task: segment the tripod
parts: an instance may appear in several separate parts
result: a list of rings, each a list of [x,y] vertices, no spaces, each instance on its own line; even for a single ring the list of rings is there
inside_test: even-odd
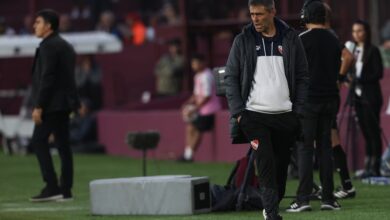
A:
[[[372,176],[380,175],[380,157],[381,153],[382,139],[388,146],[388,141],[383,131],[380,126],[380,116],[377,111],[380,109],[380,105],[376,105],[375,102],[371,103],[364,89],[363,85],[359,85],[356,76],[353,76],[351,80],[347,97],[343,108],[339,125],[343,122],[347,107],[349,107],[348,112],[346,138],[346,149],[349,155],[352,155],[354,168],[356,164],[355,158],[357,158],[357,151],[353,149],[350,144],[357,146],[357,128],[356,123],[359,119],[360,128],[364,135],[366,142],[371,141],[365,145],[370,144],[372,149],[366,148],[365,171],[361,177],[362,178]],[[372,151],[369,155],[368,150]]]
[[[352,142],[352,146],[356,146],[357,144],[357,129],[355,113],[355,108],[356,100],[355,93],[356,81],[356,77],[353,76],[348,88],[348,91],[346,99],[341,112],[340,120],[338,124],[339,129],[340,128],[344,120],[347,109],[348,107],[348,112],[346,137],[346,141],[345,145],[347,154],[351,155],[352,152],[353,164],[353,166],[356,167],[356,163],[355,159],[357,156],[357,152],[353,150],[351,146],[350,147],[350,142]]]

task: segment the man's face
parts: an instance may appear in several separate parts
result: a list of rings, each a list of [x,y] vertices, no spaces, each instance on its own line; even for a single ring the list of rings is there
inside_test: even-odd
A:
[[[35,20],[33,27],[34,29],[34,33],[36,37],[41,38],[45,37],[51,30],[51,26],[50,24],[45,22],[45,20],[41,17],[37,17]]]
[[[273,23],[273,21],[276,12],[275,9],[269,10],[263,5],[250,5],[249,8],[251,19],[257,32],[267,32],[269,28]]]

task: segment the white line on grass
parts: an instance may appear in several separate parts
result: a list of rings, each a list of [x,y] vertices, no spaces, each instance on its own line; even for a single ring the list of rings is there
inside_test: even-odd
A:
[[[0,209],[1,212],[40,212],[47,211],[51,212],[60,211],[71,211],[80,210],[84,210],[87,208],[73,206],[75,207],[28,207],[12,208],[8,208]]]
[[[2,204],[1,203],[0,208],[1,206],[0,211],[2,207],[8,207],[6,208],[15,207],[20,207],[25,206],[25,204],[19,203],[4,203],[6,204]]]

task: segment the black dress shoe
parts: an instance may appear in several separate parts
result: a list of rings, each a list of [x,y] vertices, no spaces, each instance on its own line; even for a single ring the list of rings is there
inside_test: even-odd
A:
[[[51,189],[47,187],[45,187],[41,192],[40,194],[32,197],[30,199],[31,202],[44,202],[55,201],[63,198],[63,196],[58,188],[56,189]]]
[[[63,198],[60,199],[56,201],[58,202],[62,202],[73,201],[73,197],[71,191],[72,190],[62,190],[62,191]]]

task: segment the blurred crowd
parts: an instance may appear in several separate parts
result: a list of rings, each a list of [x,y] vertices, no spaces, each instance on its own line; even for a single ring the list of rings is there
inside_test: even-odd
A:
[[[153,41],[154,37],[154,29],[156,25],[165,25],[178,24],[180,20],[177,11],[177,5],[170,1],[162,2],[162,9],[153,10],[153,8],[141,10],[136,10],[123,13],[118,13],[113,10],[114,6],[118,1],[112,0],[93,1],[87,0],[73,0],[73,5],[70,11],[61,14],[59,28],[60,32],[65,33],[77,31],[99,30],[108,32],[113,34],[126,43],[133,43],[137,45],[144,43],[146,41]],[[19,28],[10,27],[4,17],[0,17],[0,35],[25,35],[32,34],[33,19],[33,15],[29,14],[24,17],[22,26]]]
[[[118,11],[120,0],[101,0],[97,1],[87,0],[72,0],[73,4],[70,10],[61,14],[59,28],[60,32],[65,33],[77,31],[98,30],[109,32],[116,36],[125,43],[140,45],[146,42],[155,40],[155,30],[157,26],[176,25],[180,25],[183,21],[182,17],[179,13],[179,0],[173,0],[144,1],[136,3],[131,7],[133,3],[129,3],[129,10],[122,9]],[[187,8],[199,8],[199,10],[189,10],[188,16],[193,20],[228,19],[236,19],[249,21],[249,17],[246,8],[246,4],[237,5],[237,1],[229,0],[231,4],[222,5],[213,4],[202,0],[188,1]],[[22,20],[22,24],[18,28],[10,26],[5,17],[0,16],[0,35],[25,35],[32,34],[33,19],[33,15],[27,14]],[[233,5],[238,7],[229,7]]]
[[[180,14],[179,6],[179,0],[150,0],[126,2],[122,0],[72,0],[69,10],[65,11],[61,11],[60,22],[60,31],[64,33],[79,31],[98,30],[109,32],[116,36],[125,43],[137,45],[156,40],[156,28],[163,26],[182,25],[184,16]],[[219,1],[193,0],[186,2],[187,19],[193,21],[228,20],[232,20],[242,22],[249,22],[249,15],[247,9],[246,1],[225,0],[223,4]],[[9,24],[8,19],[0,14],[0,35],[27,35],[33,32],[32,28],[34,15],[30,14],[25,15],[15,27]],[[385,48],[390,48],[390,20],[382,28],[381,39]],[[198,10],[189,10],[194,7]]]

